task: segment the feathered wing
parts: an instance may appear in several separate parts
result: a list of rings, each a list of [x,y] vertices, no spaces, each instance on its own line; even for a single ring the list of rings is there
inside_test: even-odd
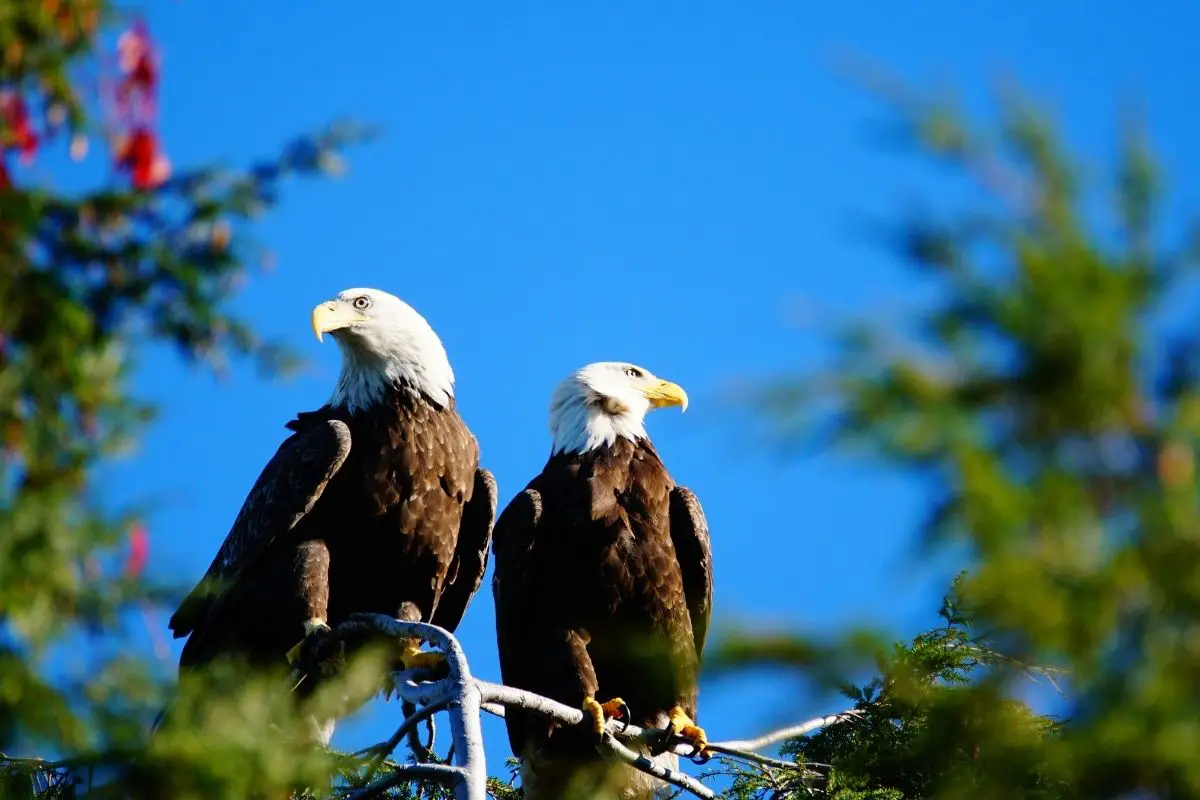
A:
[[[713,575],[711,547],[707,522],[698,498],[688,488],[677,486],[671,491],[669,508],[670,520],[670,533],[682,574],[685,596],[691,622],[697,662],[701,658],[708,630],[712,607]]]
[[[338,420],[326,420],[288,438],[264,468],[245,501],[226,538],[202,580],[183,601],[170,620],[169,625],[175,638],[186,636],[198,629],[226,591],[256,562],[274,541],[290,532],[313,507],[350,452],[351,437],[348,425]]]
[[[530,574],[532,561],[529,556],[542,514],[542,499],[537,490],[527,488],[510,502],[496,522],[493,540],[495,563],[492,586],[494,599],[499,659],[503,681],[509,685],[526,686],[531,677],[529,660],[538,654],[529,644],[527,635],[535,617],[531,613],[534,599],[529,591],[537,577]],[[511,713],[506,719],[511,749],[519,755],[524,739],[524,721],[519,713]]]
[[[453,632],[462,619],[468,606],[482,582],[487,567],[498,499],[497,484],[491,472],[480,467],[475,474],[474,486],[471,497],[464,507],[457,540],[455,554],[431,623]]]

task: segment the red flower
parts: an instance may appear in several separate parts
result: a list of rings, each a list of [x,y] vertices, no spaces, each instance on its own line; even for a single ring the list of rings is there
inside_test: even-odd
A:
[[[156,112],[156,91],[158,82],[159,68],[157,53],[144,22],[139,20],[132,28],[121,35],[117,43],[118,63],[122,76],[116,90],[118,105],[122,114],[127,114],[132,110],[128,104],[131,97],[137,94],[141,99],[143,122],[153,118]]]
[[[22,163],[28,164],[32,161],[38,147],[39,139],[33,128],[24,100],[16,91],[0,91],[0,115],[8,134],[4,149],[16,149],[20,154]]]
[[[171,167],[170,162],[159,150],[157,140],[153,132],[146,127],[139,127],[121,141],[116,148],[117,168],[128,171],[133,185],[140,189],[153,189],[170,177]]]
[[[147,531],[141,523],[135,523],[130,530],[128,539],[129,543],[129,552],[124,567],[124,573],[127,578],[136,578],[142,573],[147,563],[149,552],[149,541]]]
[[[118,65],[121,75],[115,91],[120,126],[126,131],[117,141],[113,149],[117,168],[128,173],[134,187],[144,190],[156,188],[171,175],[171,164],[162,152],[155,133],[156,94],[159,77],[159,68],[157,52],[143,21],[138,21],[119,37],[117,44]],[[131,102],[135,97],[139,100],[136,104]],[[76,150],[73,143],[73,156]]]

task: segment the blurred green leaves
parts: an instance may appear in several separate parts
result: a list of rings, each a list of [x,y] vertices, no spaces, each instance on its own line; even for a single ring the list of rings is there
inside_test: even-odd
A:
[[[171,591],[141,572],[147,542],[133,535],[136,509],[118,509],[93,492],[93,480],[107,459],[123,453],[154,413],[129,392],[134,353],[145,343],[169,344],[188,360],[221,372],[232,358],[251,358],[268,374],[278,374],[296,363],[284,346],[260,339],[248,323],[228,313],[228,303],[264,255],[250,237],[248,223],[275,204],[288,178],[339,173],[344,169],[338,150],[370,133],[347,123],[290,142],[279,155],[239,171],[209,166],[174,168],[165,181],[142,174],[70,194],[23,182],[23,173],[10,167],[68,143],[72,158],[84,157],[83,136],[99,140],[90,155],[129,169],[128,130],[123,140],[102,110],[114,99],[92,94],[113,55],[99,52],[102,33],[112,33],[120,17],[109,3],[98,0],[31,0],[0,5],[0,745],[5,796],[25,796],[102,761],[111,782],[116,763],[129,765],[122,785],[145,796],[188,797],[240,796],[330,776],[334,767],[328,754],[295,755],[303,719],[295,719],[281,676],[261,675],[241,664],[191,698],[187,690],[171,700],[179,718],[198,723],[187,732],[163,731],[144,752],[149,722],[170,696],[163,674],[130,652],[129,613],[168,601]],[[358,682],[375,664],[356,668],[310,703],[327,708]],[[124,77],[124,89],[153,95],[157,74]],[[152,111],[121,122],[153,135]],[[32,752],[66,760],[51,767],[20,755]],[[153,149],[140,154],[144,171],[159,154]],[[143,63],[157,69],[152,53],[142,50]]]
[[[974,129],[954,106],[871,75],[895,113],[893,130],[916,152],[949,166],[972,190],[962,208],[904,217],[889,238],[898,261],[919,271],[937,299],[896,326],[856,325],[836,338],[834,367],[821,374],[787,378],[764,389],[758,405],[796,442],[814,433],[925,477],[936,493],[926,529],[929,544],[965,543],[971,556],[955,593],[966,612],[957,619],[989,632],[991,661],[965,666],[954,625],[913,643],[882,667],[882,680],[856,700],[873,711],[866,726],[837,726],[791,747],[793,755],[833,764],[830,797],[1033,797],[1200,796],[1200,507],[1194,468],[1198,407],[1195,258],[1187,230],[1170,237],[1159,212],[1163,181],[1141,133],[1126,125],[1110,177],[1100,185],[1073,159],[1047,116],[1014,91],[1002,96],[995,129]],[[1034,714],[1011,695],[1012,664],[1056,664],[1069,672],[1068,714],[1061,725]],[[795,664],[806,647],[776,643],[776,661]]]
[[[896,325],[858,324],[835,335],[833,368],[764,387],[759,406],[791,441],[814,433],[925,477],[935,492],[925,532],[929,544],[965,546],[970,556],[936,629],[900,645],[858,632],[839,645],[765,633],[730,637],[711,662],[718,671],[771,662],[841,688],[863,717],[786,745],[785,755],[827,777],[779,783],[767,771],[741,773],[733,797],[917,798],[1200,797],[1200,505],[1194,464],[1200,429],[1200,340],[1195,331],[1196,226],[1169,233],[1160,202],[1166,183],[1138,126],[1120,127],[1115,162],[1102,179],[1078,163],[1048,116],[1014,90],[1002,95],[994,123],[971,125],[955,104],[869,74],[894,111],[892,138],[963,180],[965,201],[939,212],[909,212],[888,229],[892,254],[936,289],[932,303]],[[65,136],[96,135],[98,99],[79,90],[78,72],[96,68],[97,36],[118,17],[100,0],[29,0],[0,7],[0,256],[0,750],[39,748],[64,762],[0,758],[2,796],[70,796],[59,787],[94,763],[107,763],[112,784],[142,797],[244,796],[362,780],[362,764],[304,745],[309,716],[331,714],[352,694],[370,691],[380,666],[367,660],[297,710],[276,676],[229,664],[171,698],[173,722],[146,748],[145,725],[168,696],[159,675],[129,655],[85,657],[82,671],[48,666],[51,653],[86,654],[91,632],[123,641],[122,612],[164,599],[164,588],[119,568],[136,509],[114,509],[91,494],[95,473],[137,435],[154,411],[129,393],[134,343],[157,342],[219,372],[232,358],[251,358],[272,375],[292,364],[289,354],[227,309],[259,252],[246,225],[276,202],[285,178],[342,171],[341,148],[365,133],[347,125],[292,142],[279,157],[237,172],[209,167],[179,170],[151,190],[109,184],[70,196],[15,181],[7,165]],[[1016,691],[1031,677],[1066,684],[1062,720],[1034,713]],[[393,797],[415,796],[406,784]]]

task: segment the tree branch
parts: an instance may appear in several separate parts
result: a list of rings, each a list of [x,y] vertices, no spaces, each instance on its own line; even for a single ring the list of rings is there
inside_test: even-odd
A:
[[[487,800],[487,777],[480,719],[482,711],[504,718],[507,707],[523,709],[568,726],[585,725],[585,712],[534,693],[473,678],[461,646],[449,632],[432,625],[396,620],[380,615],[356,614],[336,628],[333,635],[361,635],[367,631],[394,637],[420,639],[445,652],[450,676],[436,680],[424,680],[430,673],[415,671],[393,673],[393,687],[403,700],[417,706],[388,740],[359,752],[375,754],[368,767],[368,779],[382,762],[419,723],[442,711],[448,712],[453,739],[453,766],[425,763],[406,765],[348,795],[346,800],[364,800],[410,780],[428,778],[454,787],[457,800]],[[629,745],[647,746],[654,752],[668,752],[685,757],[693,755],[692,742],[667,730],[626,725],[609,719],[597,747],[603,756],[625,764],[706,800],[717,795],[695,778],[653,760]],[[753,762],[764,768],[786,768],[807,775],[804,767],[752,752],[786,739],[800,737],[820,728],[860,717],[861,711],[849,710],[762,735],[756,739],[709,743],[708,751]]]
[[[761,749],[782,741],[805,735],[821,728],[845,721],[857,719],[864,713],[856,709],[849,709],[837,714],[812,719],[797,725],[770,732],[754,739],[721,742],[710,745],[710,749],[732,755],[743,755],[745,751],[752,751]]]
[[[378,796],[389,789],[414,780],[424,778],[434,780],[442,784],[456,787],[456,797],[467,797],[457,789],[469,781],[465,769],[446,765],[421,763],[400,766],[392,773],[347,795],[345,800],[363,800]]]
[[[386,758],[388,754],[392,753],[402,740],[416,729],[420,722],[429,718],[448,707],[451,702],[447,699],[440,702],[420,707],[412,714],[406,718],[393,735],[387,741],[368,748],[360,753],[373,753],[373,758],[368,774],[373,773]]]
[[[418,705],[446,704],[454,710],[449,714],[454,756],[457,766],[454,783],[456,800],[486,800],[487,774],[480,719],[480,691],[471,675],[465,654],[456,638],[446,630],[429,624],[402,621],[375,614],[355,614],[337,628],[339,635],[372,631],[396,638],[418,638],[444,652],[450,675],[443,680],[421,685],[430,687],[429,691],[407,692],[409,682],[399,683],[397,688],[404,698]],[[441,765],[421,764],[412,766],[427,769],[439,767],[438,774],[445,777],[449,775]]]
[[[618,721],[609,719],[599,745],[602,754],[614,757],[641,771],[684,789],[701,798],[712,798],[716,795],[697,780],[683,773],[658,764],[626,747],[621,741],[661,742],[667,732],[655,729],[643,729],[633,725],[625,727]],[[505,686],[479,681],[478,686],[484,701],[490,704],[515,707],[534,712],[566,725],[582,725],[586,716],[583,711],[533,693]],[[674,751],[676,747],[686,747],[690,753],[691,747],[683,738],[669,743],[669,750]]]

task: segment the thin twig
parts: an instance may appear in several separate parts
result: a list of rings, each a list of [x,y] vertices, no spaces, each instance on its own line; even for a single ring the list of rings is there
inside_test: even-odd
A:
[[[743,751],[756,751],[784,740],[802,736],[824,727],[845,721],[859,719],[864,712],[856,709],[849,709],[837,714],[812,719],[797,725],[770,732],[754,739],[720,742],[709,746],[719,752],[732,750]]]
[[[362,800],[379,795],[387,790],[416,779],[425,778],[434,780],[445,785],[456,786],[467,780],[464,768],[445,765],[421,763],[422,764],[408,764],[398,767],[393,773],[378,780],[347,795],[346,800]]]
[[[604,732],[601,741],[602,748],[630,766],[666,782],[686,790],[699,797],[709,800],[716,797],[715,793],[694,778],[657,762],[646,756],[635,752],[624,745],[612,733]]]
[[[779,769],[804,772],[809,772],[805,768],[806,764],[790,762],[764,756],[752,751],[735,748],[719,743],[710,743],[705,749],[717,754],[748,762],[761,767],[773,767]]]
[[[382,762],[399,745],[400,741],[416,729],[420,722],[447,708],[450,703],[449,698],[441,702],[421,707],[408,717],[404,721],[387,741],[368,748],[366,752],[374,752],[375,755],[368,769],[368,774],[373,774]]]

